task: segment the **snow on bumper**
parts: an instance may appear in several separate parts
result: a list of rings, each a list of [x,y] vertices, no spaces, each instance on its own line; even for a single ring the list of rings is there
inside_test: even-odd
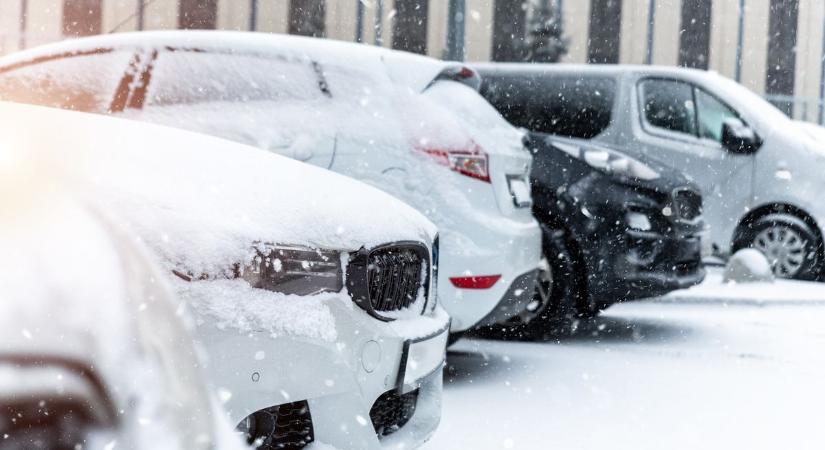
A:
[[[233,423],[238,423],[249,414],[272,406],[304,400],[308,401],[316,440],[342,448],[380,448],[390,441],[409,448],[426,440],[437,426],[440,415],[441,377],[450,318],[440,306],[430,315],[389,322],[377,320],[355,305],[347,295],[339,295],[320,300],[316,308],[324,313],[315,315],[333,318],[332,333],[303,330],[296,335],[281,327],[276,330],[266,327],[239,328],[228,326],[210,314],[198,314],[197,338],[206,350],[209,364],[208,373],[216,386]],[[393,434],[379,438],[371,419],[371,411],[378,400],[391,392],[405,393],[416,392],[415,415]],[[323,321],[314,321],[320,326],[329,326]]]

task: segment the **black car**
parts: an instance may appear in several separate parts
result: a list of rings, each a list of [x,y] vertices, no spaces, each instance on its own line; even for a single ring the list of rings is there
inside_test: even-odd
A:
[[[535,104],[537,96],[554,94],[550,92],[514,90],[516,84],[508,82],[517,72],[488,65],[479,68],[483,81],[481,93],[512,123],[527,130],[527,144],[533,153],[532,186],[535,215],[544,228],[544,253],[548,263],[548,276],[543,277],[550,295],[537,310],[540,325],[557,324],[578,317],[590,317],[614,303],[657,296],[700,283],[704,278],[701,235],[706,227],[702,218],[702,198],[699,188],[679,172],[653,160],[641,160],[630,157],[617,150],[594,144],[575,133],[577,128],[586,132],[588,127],[598,126],[598,118],[576,116],[570,119],[580,124],[560,128],[571,132],[555,134],[542,132],[536,111],[525,111],[527,103]]]

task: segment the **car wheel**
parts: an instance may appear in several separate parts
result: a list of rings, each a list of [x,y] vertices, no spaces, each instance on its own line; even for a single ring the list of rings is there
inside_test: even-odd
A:
[[[547,267],[548,273],[542,280],[550,284],[538,287],[536,301],[540,301],[539,296],[545,295],[543,309],[526,325],[534,332],[564,333],[571,331],[579,319],[593,316],[598,313],[598,308],[591,305],[587,298],[585,284],[586,276],[583,265],[577,256],[565,232],[561,230],[549,230],[545,232],[544,254],[548,263]]]
[[[746,246],[755,248],[765,255],[776,277],[806,280],[814,280],[819,278],[822,268],[821,241],[808,224],[794,216],[775,214],[763,217],[754,222],[750,229]]]

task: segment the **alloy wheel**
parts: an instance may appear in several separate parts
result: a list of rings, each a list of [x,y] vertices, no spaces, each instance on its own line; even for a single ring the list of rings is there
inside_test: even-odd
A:
[[[776,225],[767,228],[758,233],[754,239],[753,246],[765,255],[776,276],[787,278],[792,278],[798,274],[803,266],[807,255],[807,241],[797,232],[791,228],[780,225]]]

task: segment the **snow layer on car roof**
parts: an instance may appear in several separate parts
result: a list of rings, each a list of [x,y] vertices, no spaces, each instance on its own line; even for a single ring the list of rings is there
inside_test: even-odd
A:
[[[19,145],[36,152],[94,192],[106,209],[119,212],[171,269],[185,270],[194,274],[221,274],[250,257],[252,246],[260,242],[300,245],[349,251],[395,241],[429,241],[435,233],[435,227],[419,213],[392,197],[351,179],[283,157],[219,139],[169,128],[97,116],[6,103],[0,105],[3,118],[0,134],[5,145]]]
[[[456,64],[418,55],[368,45],[325,39],[321,39],[272,33],[256,33],[229,31],[159,31],[120,33],[90,37],[55,43],[15,53],[0,59],[0,64],[5,65],[28,61],[40,57],[92,49],[118,48],[189,47],[205,49],[228,49],[234,52],[271,53],[308,57],[323,63],[337,62],[357,65],[362,68],[385,72],[396,82],[420,92],[445,68]]]

